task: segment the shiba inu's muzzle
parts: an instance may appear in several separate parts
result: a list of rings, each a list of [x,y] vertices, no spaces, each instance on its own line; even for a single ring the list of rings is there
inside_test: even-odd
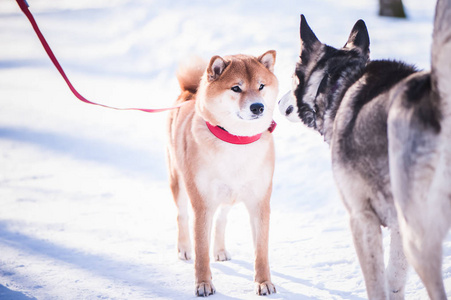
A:
[[[266,115],[266,113],[270,111],[270,108],[265,106],[265,104],[258,100],[257,101],[249,103],[240,109],[240,110],[237,114],[238,117],[243,120],[255,120],[260,119]]]
[[[256,116],[263,114],[265,108],[263,104],[259,102],[258,103],[254,103],[250,105],[250,109],[252,113]]]

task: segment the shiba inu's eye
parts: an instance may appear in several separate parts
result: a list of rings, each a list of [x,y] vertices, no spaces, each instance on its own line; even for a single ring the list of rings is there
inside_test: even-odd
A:
[[[264,87],[266,85],[262,84],[261,84],[259,88],[260,92]]]
[[[237,93],[241,93],[242,92],[241,88],[237,85],[238,86],[234,86],[230,89],[233,91]]]

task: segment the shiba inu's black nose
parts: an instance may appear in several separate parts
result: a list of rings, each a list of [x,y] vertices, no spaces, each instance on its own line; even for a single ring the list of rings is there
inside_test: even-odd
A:
[[[262,114],[264,111],[264,105],[261,103],[254,103],[250,106],[250,110],[251,110],[253,114],[258,115]]]

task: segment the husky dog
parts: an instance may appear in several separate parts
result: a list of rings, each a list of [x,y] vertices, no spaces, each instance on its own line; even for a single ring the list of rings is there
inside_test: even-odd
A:
[[[196,62],[179,70],[178,78],[182,91],[176,103],[188,102],[180,108],[171,112],[169,116],[169,132],[168,161],[170,177],[170,185],[178,211],[178,253],[181,260],[191,259],[191,246],[188,222],[187,201],[191,202],[194,216],[195,292],[197,296],[207,296],[215,293],[209,262],[209,246],[213,217],[218,209],[215,226],[215,238],[213,252],[215,260],[220,261],[230,260],[230,254],[226,251],[224,237],[227,214],[234,203],[243,201],[249,213],[255,251],[255,273],[256,293],[260,295],[275,293],[275,288],[271,281],[268,259],[268,243],[270,208],[270,199],[275,158],[272,131],[274,124],[272,117],[278,93],[278,81],[273,73],[276,53],[271,50],[258,57],[239,55],[221,57],[213,56],[208,64]]]
[[[451,0],[439,0],[436,10],[432,50],[432,68],[431,72],[417,71],[414,67],[400,62],[387,60],[369,61],[369,36],[364,22],[360,20],[355,24],[347,41],[343,48],[337,49],[320,43],[302,15],[300,28],[301,46],[300,59],[293,77],[293,89],[278,102],[281,113],[293,121],[299,120],[319,132],[330,145],[334,177],[343,201],[350,215],[350,225],[356,250],[365,280],[369,299],[403,299],[408,261],[420,276],[431,299],[447,299],[442,278],[442,244],[451,224]],[[391,232],[390,257],[386,271],[384,265],[381,226],[387,226]]]

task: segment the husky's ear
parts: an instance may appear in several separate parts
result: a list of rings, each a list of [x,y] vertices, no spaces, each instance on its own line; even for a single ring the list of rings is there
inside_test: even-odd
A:
[[[312,30],[309,26],[303,14],[301,14],[300,31],[301,51],[301,55],[304,50],[308,51],[313,50],[315,44],[320,43],[320,42]]]
[[[344,48],[351,49],[356,49],[354,48],[360,49],[360,51],[364,54],[368,54],[369,52],[369,46],[370,42],[368,33],[367,28],[364,21],[362,20],[358,20],[355,24],[353,28],[346,44],[345,44]]]
[[[276,58],[276,51],[274,50],[269,50],[262,55],[258,57],[259,62],[261,62],[266,68],[272,72],[274,72],[274,66]]]
[[[211,59],[207,69],[208,79],[209,82],[216,80],[223,72],[227,65],[227,64],[223,58],[219,56],[213,56]]]

